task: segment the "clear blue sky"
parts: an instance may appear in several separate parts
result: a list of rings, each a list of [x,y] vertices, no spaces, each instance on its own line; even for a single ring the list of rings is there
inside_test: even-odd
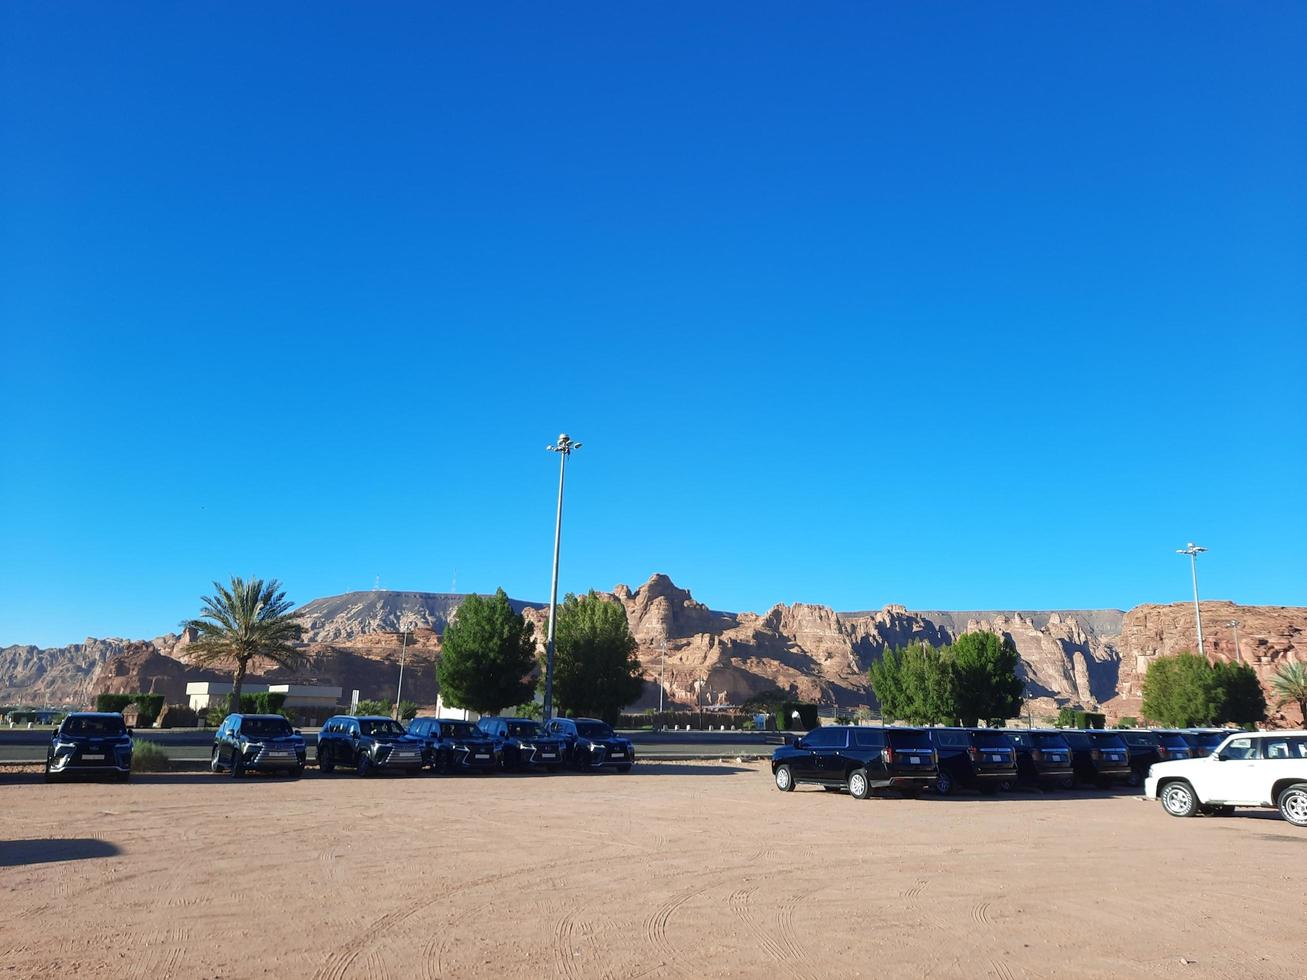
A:
[[[762,609],[776,601],[956,608],[1120,607],[1189,597],[1188,567],[1173,549],[1199,541],[1204,595],[1257,603],[1307,602],[1307,72],[1307,7],[1297,3],[889,4],[700,3],[272,5],[6,2],[0,9],[0,644],[157,635],[193,613],[212,579],[237,573],[283,578],[294,601],[367,588],[491,590],[542,600],[548,593],[557,458],[543,449],[563,429],[586,443],[570,466],[561,587],[633,585],[662,570],[716,608]]]

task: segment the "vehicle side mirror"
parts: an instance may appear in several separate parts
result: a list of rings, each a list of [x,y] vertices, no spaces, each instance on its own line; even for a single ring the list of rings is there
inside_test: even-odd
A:
[[[1218,751],[1210,754],[1209,759],[1213,761],[1223,761]]]
[[[805,740],[799,737],[794,743],[794,747],[798,749],[802,749],[807,747]]]

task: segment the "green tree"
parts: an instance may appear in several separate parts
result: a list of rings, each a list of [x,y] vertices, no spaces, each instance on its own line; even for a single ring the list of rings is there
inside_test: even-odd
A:
[[[230,662],[234,667],[230,704],[232,712],[239,710],[241,689],[250,663],[259,657],[292,670],[304,662],[304,655],[293,643],[301,638],[301,626],[290,611],[294,606],[286,597],[279,581],[232,577],[229,587],[214,581],[214,596],[203,596],[200,617],[182,622],[182,628],[195,631],[196,637],[185,649],[191,664],[206,666]]]
[[[1292,703],[1296,703],[1307,724],[1307,664],[1299,662],[1288,662],[1281,666],[1273,676],[1271,683],[1272,689],[1278,698],[1277,708]]]
[[[886,721],[903,720],[913,724],[940,724],[955,721],[957,695],[955,678],[952,663],[942,650],[923,644],[917,644],[901,649],[886,649],[881,658],[869,667],[869,678]]]
[[[619,603],[605,599],[592,592],[585,596],[567,595],[558,613],[553,684],[553,695],[558,711],[574,715],[593,716],[614,724],[624,707],[636,700],[643,690],[642,668],[636,656],[637,644],[630,632],[624,607]]]
[[[413,719],[416,715],[419,709],[418,703],[405,699],[399,702],[398,710],[399,720],[403,722]]]
[[[453,622],[448,625],[442,637],[442,653],[438,666],[441,694],[445,703],[484,714],[496,714],[505,708],[530,699],[535,685],[530,676],[536,665],[533,625],[513,610],[506,592],[501,588],[491,597],[469,595],[459,608]]]
[[[750,696],[741,703],[740,710],[745,713],[760,712],[772,712],[776,711],[776,706],[791,699],[790,693],[775,686],[773,686]]]
[[[393,716],[393,705],[391,701],[383,699],[365,699],[359,701],[357,707],[357,714],[361,716]]]
[[[1020,715],[1024,685],[1016,673],[1020,660],[1012,639],[986,631],[964,633],[948,649],[947,655],[954,674],[954,709],[952,713],[962,726],[973,727],[982,719],[1011,718]]]
[[[1220,681],[1211,667],[1203,657],[1186,652],[1156,658],[1148,668],[1144,676],[1142,713],[1150,721],[1176,727],[1212,726],[1220,716],[1224,695]]]
[[[1243,726],[1250,726],[1265,720],[1267,704],[1264,692],[1256,673],[1246,664],[1219,662],[1212,668],[1221,696],[1221,702],[1216,722],[1220,724],[1233,723]]]

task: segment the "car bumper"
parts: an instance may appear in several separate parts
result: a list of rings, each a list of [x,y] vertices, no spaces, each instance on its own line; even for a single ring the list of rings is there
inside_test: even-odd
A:
[[[868,781],[871,788],[894,788],[927,789],[934,785],[938,776],[937,771],[922,775],[902,776],[896,775],[885,779]]]
[[[1145,779],[1144,786],[1144,798],[1148,800],[1157,800],[1158,777],[1150,776]]]
[[[129,760],[124,763],[115,762],[93,762],[89,763],[75,762],[70,762],[56,758],[49,765],[49,773],[54,774],[77,773],[129,773],[131,768]]]

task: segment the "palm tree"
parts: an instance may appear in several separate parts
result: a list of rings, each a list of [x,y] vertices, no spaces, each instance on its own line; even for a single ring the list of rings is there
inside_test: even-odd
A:
[[[291,644],[301,636],[301,625],[288,611],[294,606],[286,597],[278,580],[245,579],[233,577],[228,588],[214,581],[215,595],[202,597],[202,611],[199,618],[186,621],[181,626],[196,632],[196,639],[186,648],[192,662],[203,665],[235,663],[230,704],[231,712],[240,711],[240,693],[249,663],[256,658],[264,658],[286,668],[294,668],[304,661],[304,654]]]
[[[1272,687],[1276,694],[1280,696],[1279,706],[1292,702],[1297,704],[1306,723],[1307,721],[1307,664],[1299,662],[1292,662],[1282,665],[1272,679]]]

